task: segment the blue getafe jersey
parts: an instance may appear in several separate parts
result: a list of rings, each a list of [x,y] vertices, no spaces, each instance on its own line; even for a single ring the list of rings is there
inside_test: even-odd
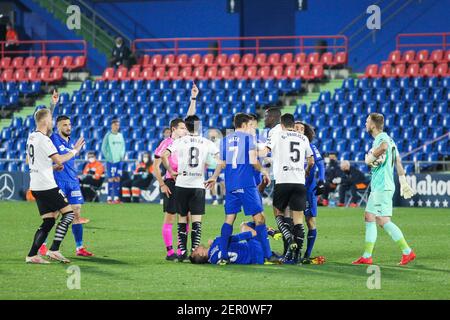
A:
[[[75,157],[64,163],[64,169],[61,171],[54,171],[54,177],[58,185],[61,182],[71,182],[78,183],[77,171],[75,165]],[[55,146],[57,150],[60,155],[64,155],[74,148],[74,146],[69,137],[69,141],[67,142],[57,133],[53,133],[50,138]]]
[[[318,170],[318,179],[321,180],[325,180],[325,170],[324,166],[323,159],[318,149],[314,144],[310,144],[310,146],[313,152],[313,155],[315,163],[311,170],[309,175],[306,180],[306,187],[312,187],[314,188],[316,184],[316,170]],[[305,168],[307,166],[306,162],[305,164]]]
[[[224,170],[225,176],[225,183],[227,192],[231,192],[235,190],[252,187],[256,187],[255,176],[255,172],[254,167],[250,164],[249,151],[256,149],[254,138],[252,135],[237,131],[222,139],[220,149],[221,150],[220,154],[221,160],[226,161],[226,166]]]
[[[230,262],[234,264],[252,264],[251,246],[251,245],[248,241],[244,240],[239,242],[230,242],[228,249],[228,254]],[[217,237],[212,244],[208,252],[209,262],[212,264],[216,264],[221,257],[220,256],[219,241],[220,237]]]

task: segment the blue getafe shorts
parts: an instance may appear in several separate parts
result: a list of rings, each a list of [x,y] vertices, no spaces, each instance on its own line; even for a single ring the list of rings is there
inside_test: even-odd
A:
[[[107,172],[107,176],[108,178],[112,178],[121,177],[122,175],[122,171],[123,165],[122,167],[122,162],[113,163],[107,162],[106,166]]]
[[[66,195],[69,204],[77,205],[78,204],[84,204],[84,200],[83,196],[81,192],[80,185],[78,182],[59,182],[57,181],[58,186],[62,192]]]
[[[251,188],[238,189],[230,192],[226,191],[225,214],[237,214],[243,209],[245,216],[252,216],[259,213],[263,212],[262,199],[257,187],[249,187]]]
[[[312,187],[308,187],[307,192],[307,205],[304,215],[305,213],[305,216],[313,217],[317,217],[317,197],[315,194],[314,186],[311,188]]]

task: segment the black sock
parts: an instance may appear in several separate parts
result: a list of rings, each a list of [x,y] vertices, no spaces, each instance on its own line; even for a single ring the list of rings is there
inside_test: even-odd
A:
[[[285,255],[286,254],[289,243],[292,237],[292,234],[288,226],[284,221],[284,217],[281,215],[277,215],[275,218],[278,228],[279,229],[283,236],[284,251],[283,255]]]
[[[192,251],[200,245],[201,238],[201,234],[202,230],[201,229],[202,223],[200,222],[194,222],[192,223],[191,240],[191,249]]]
[[[187,249],[187,224],[185,223],[178,223],[177,230],[179,242],[178,245],[178,249],[180,249],[181,253],[182,254],[186,253]]]
[[[38,251],[41,246],[45,241],[48,235],[55,223],[55,218],[45,218],[44,217],[43,222],[36,232],[34,238],[32,246],[29,252],[28,257],[32,257],[36,255],[37,255]]]
[[[74,214],[73,211],[70,211],[62,216],[62,217],[56,228],[54,240],[50,249],[50,251],[58,251],[63,240],[68,230],[68,229],[74,218]]]
[[[295,225],[293,230],[294,240],[297,245],[297,249],[300,251],[302,249],[304,240],[304,228],[303,224],[298,224],[296,225]]]
[[[292,234],[293,232],[293,226],[294,228],[293,218],[289,217],[284,217],[284,221],[285,223],[288,227],[291,232]]]

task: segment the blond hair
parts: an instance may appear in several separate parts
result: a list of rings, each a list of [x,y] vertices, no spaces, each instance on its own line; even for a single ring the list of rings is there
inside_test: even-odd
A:
[[[369,116],[370,119],[375,125],[378,130],[382,131],[384,127],[384,118],[383,114],[379,113],[371,113]]]
[[[45,109],[41,109],[35,113],[34,117],[36,124],[43,120],[46,117],[51,114],[49,109],[43,108]]]

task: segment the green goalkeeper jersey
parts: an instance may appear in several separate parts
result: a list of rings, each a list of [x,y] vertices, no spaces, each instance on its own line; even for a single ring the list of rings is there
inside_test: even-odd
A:
[[[398,152],[395,143],[387,133],[383,132],[376,136],[372,146],[373,150],[377,148],[384,142],[388,143],[388,148],[386,151],[386,157],[384,162],[376,168],[372,168],[371,189],[373,191],[395,191],[394,174],[394,167],[396,160],[397,154]]]
[[[108,162],[112,163],[116,163],[122,161],[125,155],[125,142],[122,134],[119,131],[116,135],[111,132],[108,132],[105,136],[103,140],[101,149],[104,159]]]

